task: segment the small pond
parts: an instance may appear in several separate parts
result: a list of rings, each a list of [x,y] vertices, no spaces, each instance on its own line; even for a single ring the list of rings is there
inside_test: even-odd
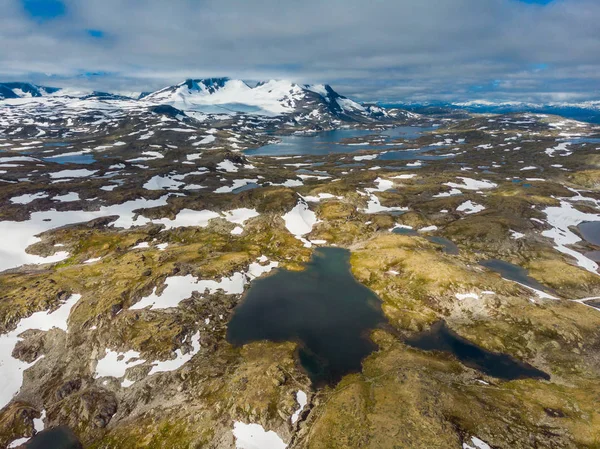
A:
[[[370,331],[386,321],[382,312],[379,298],[370,290],[358,282],[350,272],[349,251],[338,248],[321,248],[314,251],[312,260],[308,263],[303,271],[295,272],[278,269],[274,274],[253,282],[244,299],[237,307],[228,326],[227,341],[238,346],[255,341],[268,340],[276,342],[295,341],[299,344],[298,358],[301,364],[315,385],[336,384],[345,374],[361,371],[361,361],[378,347],[368,338]]]
[[[80,449],[83,447],[74,433],[67,426],[61,426],[42,431],[37,434],[28,441],[24,446],[27,449]]]
[[[80,154],[70,154],[66,153],[66,154],[54,156],[46,157],[42,158],[43,161],[61,164],[92,164],[96,161],[94,155],[90,153]]]
[[[447,254],[455,255],[459,254],[459,247],[450,240],[446,238],[438,236],[424,236],[427,240],[431,242],[443,246],[442,250]],[[411,236],[420,236],[419,232],[413,229],[400,227],[401,228],[395,228],[391,231],[395,234]]]
[[[584,222],[578,225],[578,228],[582,236],[587,242],[600,247],[600,221],[592,221],[590,222]]]
[[[408,338],[405,342],[409,345],[416,348],[429,351],[440,351],[452,354],[465,365],[478,370],[490,376],[505,380],[512,380],[526,378],[537,378],[549,380],[550,376],[546,373],[530,365],[505,354],[491,352],[477,346],[451,330],[443,320],[433,324],[429,330]]]
[[[430,236],[426,238],[431,242],[442,246],[443,250],[446,254],[455,255],[459,255],[459,247],[450,240],[443,237],[435,236]]]
[[[536,290],[552,294],[552,290],[542,284],[529,276],[527,270],[521,267],[502,260],[494,259],[479,262],[481,265],[500,274],[504,278],[521,284]]]
[[[417,149],[395,150],[388,151],[377,156],[377,160],[385,160],[389,161],[394,160],[413,160],[417,159],[422,160],[441,160],[450,158],[456,156],[452,153],[442,154],[431,154],[434,153],[440,153],[443,149],[443,147],[437,146],[434,147],[430,146],[425,146]],[[423,154],[428,153],[430,154]]]

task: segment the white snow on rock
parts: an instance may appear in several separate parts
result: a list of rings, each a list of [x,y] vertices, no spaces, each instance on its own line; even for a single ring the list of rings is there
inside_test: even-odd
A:
[[[296,393],[296,399],[298,403],[299,407],[290,418],[293,425],[294,424],[298,421],[298,420],[302,412],[307,404],[307,395],[304,391],[300,390]]]
[[[458,300],[473,299],[479,299],[479,295],[475,293],[466,293],[464,294],[456,293],[455,296]]]
[[[182,209],[177,214],[174,219],[167,218],[163,218],[152,220],[153,223],[165,225],[165,230],[181,227],[206,227],[211,219],[220,217],[219,213],[208,210],[199,211],[188,209]]]
[[[471,190],[491,189],[497,187],[497,184],[490,181],[484,180],[476,180],[471,178],[463,177],[458,177],[458,179],[461,179],[463,183],[461,184],[450,182],[443,184],[453,188]]]
[[[28,204],[37,199],[39,199],[47,197],[47,196],[46,192],[37,192],[39,193],[29,194],[24,194],[19,196],[13,197],[9,200],[14,204]]]
[[[238,172],[239,168],[231,161],[227,159],[226,159],[218,164],[217,163],[217,168],[224,171],[229,172]]]
[[[191,360],[193,356],[199,352],[200,348],[200,333],[197,332],[189,338],[193,349],[184,354],[181,349],[177,349],[173,354],[174,358],[164,361],[157,361],[153,363],[153,366],[148,375],[156,374],[156,373],[173,371],[178,369],[190,360]]]
[[[225,211],[220,214],[216,212],[208,210],[197,211],[189,209],[183,209],[177,213],[174,219],[167,218],[155,219],[151,221],[156,224],[163,224],[167,230],[180,227],[206,227],[212,219],[221,217],[235,224],[242,224],[249,219],[260,215],[255,209],[241,208],[229,211]]]
[[[512,230],[510,230],[511,239],[512,238],[516,240],[525,237],[525,234]]]
[[[479,204],[473,202],[469,200],[469,201],[464,202],[455,209],[459,212],[464,212],[467,214],[474,214],[482,211],[486,209],[485,207]]]
[[[141,156],[136,158],[127,160],[128,163],[147,161],[162,159],[164,158],[164,155],[159,152],[155,151],[145,151],[141,153]]]
[[[305,196],[303,197],[305,201],[310,202],[319,202],[326,199],[342,199],[342,197],[333,195],[334,194],[326,193],[320,193],[316,196]]]
[[[356,161],[373,160],[377,158],[378,156],[378,154],[372,154],[370,155],[365,155],[355,156],[352,158]]]
[[[542,235],[550,238],[554,240],[557,250],[576,259],[578,265],[593,273],[598,274],[598,264],[585,256],[567,246],[581,241],[580,237],[571,231],[569,227],[578,225],[583,222],[590,221],[600,221],[600,215],[587,213],[582,212],[576,209],[569,203],[565,201],[561,201],[560,206],[549,207],[543,210],[547,217],[547,222],[553,229],[543,231]]]
[[[0,377],[2,381],[0,384],[0,408],[6,406],[19,391],[22,384],[23,371],[34,365],[38,360],[29,363],[16,359],[12,357],[12,352],[15,346],[20,340],[19,335],[30,329],[34,329],[45,331],[55,328],[67,331],[67,326],[68,318],[72,309],[82,296],[74,293],[58,308],[52,312],[44,311],[36,312],[26,318],[21,319],[14,330],[6,334],[0,335]]]
[[[97,361],[95,372],[95,378],[104,377],[109,377],[122,378],[128,368],[144,363],[146,361],[140,358],[139,352],[133,350],[129,350],[123,353],[110,350],[106,350],[105,356]]]
[[[133,211],[142,208],[154,207],[166,204],[166,196],[156,200],[137,199],[117,205],[99,207],[98,211],[57,211],[53,210],[31,213],[30,219],[22,222],[6,221],[0,221],[0,271],[28,264],[54,263],[68,258],[68,253],[63,251],[48,257],[43,257],[26,253],[26,248],[40,240],[37,235],[45,231],[71,224],[86,222],[98,218],[116,215],[120,217],[113,223],[114,227],[128,229],[135,225],[143,225],[151,222],[147,218],[135,215]]]
[[[476,437],[471,437],[471,442],[473,446],[469,445],[471,444],[463,443],[462,448],[465,449],[491,449],[491,447],[486,443],[480,439]]]
[[[290,188],[294,187],[298,187],[304,185],[304,184],[301,180],[293,179],[289,179],[282,183],[274,183],[271,185],[276,186],[281,186]],[[303,175],[301,174],[297,177],[309,179],[312,178],[325,179],[329,179],[329,177],[327,176],[323,177],[312,175]]]
[[[24,444],[30,440],[30,438],[26,437],[22,437],[24,438],[19,438],[15,440],[14,440],[6,447],[9,449],[17,448],[18,447]]]
[[[560,152],[559,156],[568,156],[572,154],[572,150],[571,152],[568,147],[571,145],[571,142],[561,142],[563,143],[559,143],[556,147],[546,149],[545,152],[548,156],[553,157],[555,157],[555,153]]]
[[[265,431],[261,425],[257,424],[246,424],[242,422],[235,422],[233,432],[235,439],[236,449],[285,449],[287,446],[279,436],[273,431]]]
[[[304,200],[300,200],[294,208],[282,217],[285,222],[285,225],[289,232],[298,237],[303,236],[311,232],[313,227],[318,221],[314,212],[310,210],[307,204]]]
[[[76,178],[88,177],[91,176],[97,172],[97,170],[79,169],[75,169],[71,170],[63,170],[58,172],[50,173],[50,177],[53,179]]]
[[[377,177],[374,182],[377,186],[376,188],[366,188],[365,190],[370,193],[377,192],[383,192],[392,188],[393,188],[394,184],[393,181],[387,180],[380,177]]]
[[[40,418],[34,418],[33,421],[34,428],[37,432],[41,432],[45,427],[44,421],[46,417],[46,410],[42,410],[40,416]]]
[[[365,112],[365,108],[361,105],[347,98],[336,98],[336,101],[341,108],[345,111],[353,112],[354,111],[361,112]]]
[[[373,182],[378,186],[374,188],[365,188],[366,193],[369,197],[366,208],[361,211],[362,213],[369,214],[375,214],[385,212],[395,212],[406,211],[409,209],[405,207],[390,207],[381,205],[381,203],[375,192],[383,192],[390,189],[394,186],[394,182],[379,177]],[[359,191],[359,193],[364,196],[365,194]]]
[[[458,195],[462,195],[464,193],[460,190],[455,188],[452,188],[451,190],[447,192],[443,192],[433,195],[433,198],[440,198],[454,196]]]
[[[198,141],[193,143],[192,146],[207,145],[214,142],[216,139],[217,138],[213,135],[209,135]]]
[[[176,180],[169,176],[165,176],[155,175],[143,185],[143,188],[147,190],[164,190],[177,189],[186,184]]]
[[[252,218],[256,217],[260,215],[255,209],[243,208],[240,208],[228,211],[223,212],[224,218],[229,221],[235,224],[244,224],[248,220]]]
[[[225,186],[217,188],[214,192],[215,193],[230,193],[237,189],[245,186],[248,184],[253,183],[257,183],[259,179],[237,179],[233,181],[233,185],[229,187],[230,186]]]
[[[434,225],[430,225],[432,226],[424,227],[419,229],[418,232],[425,232],[423,233],[437,231],[438,227]]]
[[[406,211],[410,210],[406,207],[390,207],[381,205],[379,198],[375,194],[371,194],[369,199],[367,203],[367,207],[361,211],[366,214],[375,214],[385,212],[393,212]]]
[[[58,201],[61,202],[68,202],[79,201],[80,197],[78,193],[74,192],[71,192],[66,194],[53,197],[52,200]]]
[[[181,301],[190,297],[194,291],[203,294],[207,291],[211,294],[217,292],[220,288],[227,294],[242,294],[246,284],[257,277],[272,270],[278,266],[278,262],[271,262],[267,264],[262,264],[258,262],[251,263],[246,272],[237,272],[229,277],[223,277],[219,281],[213,280],[202,280],[197,278],[190,274],[183,276],[173,276],[165,278],[164,285],[167,287],[159,294],[157,294],[157,287],[154,287],[152,294],[143,298],[138,302],[129,308],[133,310],[142,309],[148,307],[151,309],[164,309],[178,306]]]
[[[412,179],[416,177],[418,175],[414,174],[403,174],[399,175],[391,177],[391,179],[402,179],[400,180]]]

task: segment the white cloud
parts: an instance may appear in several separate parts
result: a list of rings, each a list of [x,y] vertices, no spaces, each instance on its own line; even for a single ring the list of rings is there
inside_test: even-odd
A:
[[[301,82],[330,82],[343,93],[363,99],[388,98],[473,97],[473,85],[486,87],[496,82],[495,95],[530,97],[540,92],[547,96],[569,96],[582,91],[593,91],[600,78],[600,35],[597,31],[600,3],[594,0],[558,0],[546,6],[528,5],[515,0],[420,0],[381,0],[374,3],[357,0],[282,2],[271,0],[237,0],[173,1],[67,0],[66,16],[41,24],[30,21],[14,0],[0,0],[0,45],[0,76],[6,79],[30,79],[48,84],[91,84],[101,90],[151,90],[189,77],[226,76],[245,79],[288,78]],[[92,79],[71,78],[82,72],[111,72],[116,76]],[[88,38],[85,29],[102,29],[106,37],[102,39]],[[58,75],[44,81],[44,72]]]

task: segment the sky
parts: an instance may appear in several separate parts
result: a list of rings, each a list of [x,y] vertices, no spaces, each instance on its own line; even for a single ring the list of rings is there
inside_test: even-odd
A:
[[[363,101],[463,101],[470,100],[550,102],[600,100],[600,0],[167,0],[0,0],[0,81],[29,81],[44,85],[121,92],[150,91],[191,78],[226,76],[247,80],[287,79],[301,83],[328,83],[344,95]]]

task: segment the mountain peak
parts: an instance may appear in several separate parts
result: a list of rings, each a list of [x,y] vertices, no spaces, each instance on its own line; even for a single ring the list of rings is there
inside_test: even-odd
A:
[[[231,80],[227,77],[220,77],[218,78],[194,79],[188,79],[182,84],[186,86],[189,90],[194,91],[207,91],[210,93],[214,93],[219,89],[225,87],[226,83]]]
[[[26,82],[5,82],[0,84],[0,99],[26,98],[29,97],[41,97],[49,95],[59,91],[60,89],[58,88],[42,86]]]

